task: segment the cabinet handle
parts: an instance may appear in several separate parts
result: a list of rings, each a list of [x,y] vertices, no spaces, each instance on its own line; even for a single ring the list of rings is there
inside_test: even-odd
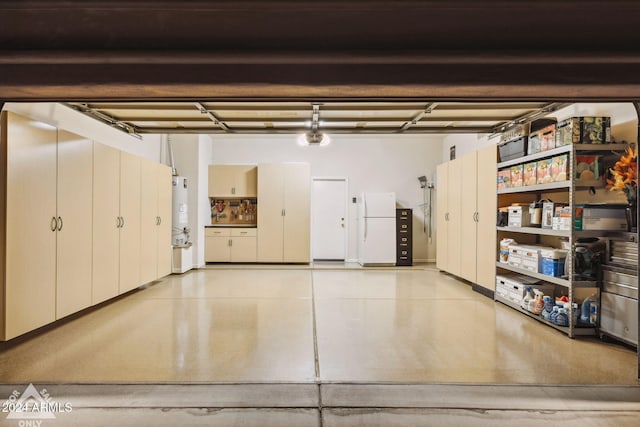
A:
[[[231,193],[234,194],[235,194],[235,187],[232,187],[231,189]]]
[[[125,225],[125,221],[123,217],[121,217],[121,227],[122,229]]]
[[[231,247],[232,246],[232,242],[230,238],[228,241],[228,246]]]
[[[476,222],[479,222],[479,212],[476,212]]]
[[[57,221],[55,216],[51,218],[50,224],[50,228],[53,233],[56,229]]]
[[[162,219],[159,215],[158,220],[158,225],[161,225]]]
[[[58,218],[57,225],[58,223],[57,230],[60,231],[61,231],[63,227],[63,221],[61,217],[59,215]]]

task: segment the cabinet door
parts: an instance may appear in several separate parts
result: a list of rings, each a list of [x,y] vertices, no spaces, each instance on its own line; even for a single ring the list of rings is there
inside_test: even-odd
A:
[[[256,237],[233,237],[231,240],[231,249],[230,260],[233,262],[256,262],[257,242]]]
[[[234,187],[235,191],[232,193],[237,197],[257,197],[257,166],[249,165],[239,165],[234,167]]]
[[[57,239],[57,279],[56,318],[61,318],[90,306],[92,302],[92,242],[93,141],[65,131],[58,131],[58,193],[57,202],[60,221]]]
[[[233,190],[235,186],[235,170],[233,165],[209,165],[209,186],[208,191],[209,197],[234,197]]]
[[[497,246],[497,239],[495,223],[497,208],[496,177],[497,161],[496,145],[492,145],[478,151],[478,161],[477,184],[478,191],[477,200],[478,215],[477,234],[477,252],[476,283],[490,290],[495,290],[495,266]]]
[[[96,304],[118,295],[119,291],[119,228],[117,227],[119,213],[120,151],[114,148],[94,142],[93,192],[93,256],[92,303]]]
[[[437,166],[436,172],[437,176],[436,203],[436,264],[437,268],[443,271],[448,271],[448,225],[447,216],[448,208],[447,204],[448,196],[448,163],[444,163]]]
[[[156,163],[146,159],[140,159],[140,254],[140,283],[146,283],[154,281],[157,277],[158,263],[158,238],[157,234],[158,226],[158,191]]]
[[[447,257],[448,271],[453,274],[459,276],[461,268],[461,259],[460,255],[461,245],[461,199],[462,181],[461,177],[462,169],[461,159],[456,159],[449,162],[448,173],[448,179],[447,202],[449,218],[447,231],[448,239],[448,253]],[[468,192],[465,191],[465,197]]]
[[[307,164],[284,164],[284,207],[283,262],[309,263],[310,259],[310,166]]]
[[[171,273],[172,253],[171,237],[172,223],[172,173],[170,167],[163,165],[156,165],[157,174],[158,202],[158,209],[159,223],[157,233],[158,240],[157,253],[157,264],[158,266],[156,278],[167,276]]]
[[[57,132],[55,128],[9,112],[2,118],[7,120],[6,137],[2,148],[7,150],[6,228],[5,316],[5,339],[9,339],[55,321],[56,273],[56,234],[52,220],[56,215],[56,148]]]
[[[258,262],[283,262],[283,227],[284,193],[283,189],[284,172],[281,164],[262,164],[258,166],[258,213],[257,222],[258,226],[257,251]]]
[[[460,199],[460,224],[461,240],[459,249],[460,263],[460,277],[475,283],[476,279],[476,269],[477,241],[476,232],[477,192],[477,152],[471,152],[460,159],[461,171],[460,169],[461,186],[461,190],[464,189],[464,193]]]
[[[205,239],[205,262],[227,262],[231,261],[231,237],[227,236],[207,236]]]
[[[140,227],[141,215],[141,199],[140,185],[141,181],[140,170],[140,161],[138,157],[121,151],[120,186],[120,215],[122,219],[122,225],[120,229],[120,271],[119,292],[123,293],[136,288],[141,285],[140,276],[140,255],[141,231]]]

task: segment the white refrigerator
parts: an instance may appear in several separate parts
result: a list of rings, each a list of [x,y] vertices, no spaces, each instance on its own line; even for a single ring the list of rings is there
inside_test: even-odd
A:
[[[362,193],[359,208],[359,237],[359,264],[364,265],[396,265],[396,202],[395,193]]]

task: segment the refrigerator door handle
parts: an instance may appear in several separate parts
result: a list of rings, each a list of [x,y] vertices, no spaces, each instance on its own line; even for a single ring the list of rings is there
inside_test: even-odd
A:
[[[367,207],[366,198],[366,194],[363,194],[363,198],[364,212],[364,217],[367,217]],[[366,228],[366,225],[365,226]],[[366,236],[366,233],[365,234]]]
[[[367,220],[363,218],[364,224],[364,241],[366,241],[367,235]]]

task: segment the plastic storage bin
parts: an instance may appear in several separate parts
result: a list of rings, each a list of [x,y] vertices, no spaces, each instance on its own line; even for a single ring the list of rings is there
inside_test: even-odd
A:
[[[543,274],[555,277],[561,277],[564,273],[564,269],[566,258],[568,251],[561,249],[553,249],[549,250],[541,250],[540,254],[542,258],[541,264],[542,274]]]

